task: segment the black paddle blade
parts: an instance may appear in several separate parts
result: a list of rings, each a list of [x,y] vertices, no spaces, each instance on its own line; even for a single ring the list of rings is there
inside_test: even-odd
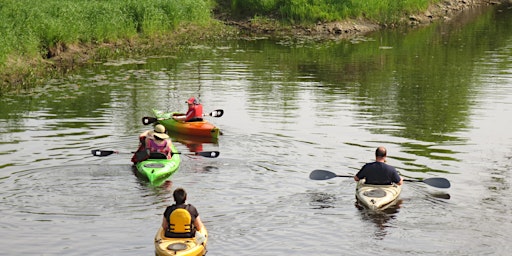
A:
[[[195,152],[195,155],[199,155],[205,157],[211,158],[215,158],[219,156],[220,154],[220,152],[218,151],[205,151],[203,152]]]
[[[99,150],[91,150],[92,155],[95,156],[101,157],[108,156],[114,153],[118,153],[115,151]]]
[[[222,109],[218,109],[216,110],[215,110],[209,113],[210,116],[215,117],[221,117],[223,115],[224,111]]]
[[[158,119],[153,117],[144,117],[142,118],[142,122],[144,125],[148,125],[154,123],[158,121]]]
[[[325,180],[337,177],[337,174],[334,173],[326,170],[315,170],[311,172],[309,178],[313,180]]]
[[[439,177],[436,177],[432,178],[428,178],[421,181],[431,186],[439,188],[450,188],[450,183],[447,179]]]

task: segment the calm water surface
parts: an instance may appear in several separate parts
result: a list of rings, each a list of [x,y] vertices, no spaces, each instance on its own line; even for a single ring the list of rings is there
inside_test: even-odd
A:
[[[447,24],[408,31],[385,31],[349,41],[303,42],[264,39],[220,42],[194,46],[176,55],[105,61],[31,91],[3,95],[0,99],[0,185],[2,189],[0,255],[154,255],[153,239],[165,207],[172,202],[171,189],[182,186],[189,191],[189,202],[196,205],[210,234],[208,255],[406,255],[507,255],[512,248],[509,235],[512,228],[512,204],[509,200],[512,152],[512,10],[503,7],[496,9],[476,10]],[[199,141],[173,136],[179,151],[186,152],[196,149],[221,151],[217,159],[184,156],[180,170],[172,177],[173,187],[153,187],[134,176],[130,164],[130,152],[136,149],[138,133],[149,128],[141,123],[141,117],[151,115],[151,109],[185,111],[185,99],[192,95],[200,97],[206,111],[225,109],[224,117],[208,119],[224,131],[217,142]],[[451,189],[437,189],[421,183],[405,183],[398,206],[385,213],[376,214],[355,207],[354,182],[347,178],[318,181],[308,180],[308,174],[315,169],[326,169],[344,175],[353,174],[366,162],[372,161],[374,148],[380,145],[388,147],[389,161],[407,178],[445,177],[452,182]],[[91,149],[119,150],[121,154],[97,159],[90,154]]]

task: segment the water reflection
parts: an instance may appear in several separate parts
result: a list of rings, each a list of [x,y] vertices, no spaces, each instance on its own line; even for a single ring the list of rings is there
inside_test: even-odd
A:
[[[310,207],[311,205],[313,210],[314,209],[334,208],[334,207],[336,199],[336,195],[322,192],[314,192],[312,193],[308,193],[308,194],[310,198]]]
[[[387,223],[395,219],[398,213],[403,200],[399,198],[394,204],[390,206],[385,209],[375,211],[367,208],[363,206],[356,201],[355,206],[359,211],[362,220],[369,222],[374,223],[376,227],[374,234],[376,239],[383,239],[387,234],[387,228],[392,227]]]
[[[172,133],[174,134],[170,134],[171,140],[174,142],[178,142],[186,146],[190,152],[199,152],[204,151],[203,145],[206,144],[217,146],[218,146],[218,139],[216,138],[205,137],[201,137]]]

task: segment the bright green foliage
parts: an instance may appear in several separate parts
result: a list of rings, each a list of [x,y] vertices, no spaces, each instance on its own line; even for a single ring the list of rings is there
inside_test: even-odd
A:
[[[149,37],[158,34],[171,32],[182,24],[191,23],[199,24],[208,22],[211,18],[212,0],[42,0],[38,1],[28,0],[1,0],[0,5],[0,64],[5,62],[8,56],[22,56],[33,57],[46,54],[48,48],[61,44],[107,42],[123,38],[129,38],[137,35]]]
[[[231,0],[231,11],[235,14],[241,14],[253,16],[263,16],[271,14],[276,14],[283,20],[293,23],[313,23],[319,21],[333,21],[354,18],[364,17],[381,23],[397,22],[404,14],[417,12],[426,9],[429,4],[438,2],[438,0]]]
[[[79,43],[96,43],[109,42],[136,36],[149,37],[172,33],[176,28],[190,23],[197,24],[204,24],[210,21],[212,11],[215,6],[223,6],[235,16],[277,18],[288,23],[314,23],[320,21],[326,22],[361,17],[383,23],[394,23],[406,14],[413,13],[426,9],[429,4],[440,0],[38,0],[1,0],[0,5],[0,67],[10,58],[23,57],[29,59],[47,55],[49,49],[55,46]]]

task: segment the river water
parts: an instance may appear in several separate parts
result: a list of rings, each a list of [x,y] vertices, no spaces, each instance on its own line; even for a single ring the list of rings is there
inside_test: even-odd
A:
[[[314,42],[306,40],[258,39],[214,42],[191,46],[176,54],[135,59],[111,60],[96,64],[32,90],[4,95],[0,98],[0,185],[2,192],[0,208],[0,255],[154,255],[153,239],[166,206],[172,203],[171,189],[183,187],[189,192],[188,201],[197,207],[210,235],[207,255],[508,255],[511,249],[509,234],[512,229],[512,204],[509,200],[512,150],[512,9],[501,6],[470,11],[446,24],[436,24],[408,31],[382,31],[347,41]],[[137,134],[150,127],[141,124],[142,116],[151,116],[151,108],[169,111],[185,111],[188,96],[199,96],[206,112],[219,109],[226,111],[222,117],[208,119],[224,131],[218,141],[194,141],[173,135],[178,150],[185,153],[191,150],[221,151],[219,158],[207,158],[185,155],[177,173],[171,177],[172,187],[154,187],[139,179],[132,172],[130,158],[137,145]],[[390,162],[407,178],[445,177],[452,183],[451,189],[441,189],[415,182],[405,183],[398,205],[383,213],[374,213],[355,207],[355,183],[349,178],[337,178],[325,181],[314,181],[307,178],[314,169],[326,169],[342,175],[352,175],[366,162],[372,161],[374,149],[381,145],[387,147]],[[118,150],[120,154],[101,158],[90,155],[92,149]]]

